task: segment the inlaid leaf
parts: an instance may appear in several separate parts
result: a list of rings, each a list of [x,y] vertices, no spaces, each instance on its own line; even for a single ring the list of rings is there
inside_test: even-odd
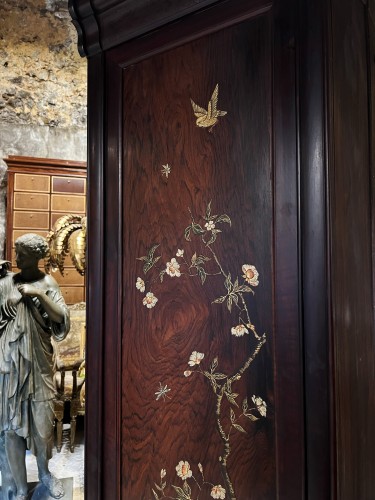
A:
[[[229,224],[230,225],[231,225],[231,221],[230,217],[226,214],[224,214],[220,216],[216,219],[216,222],[224,222]]]
[[[192,227],[191,226],[190,224],[185,230],[184,232],[184,236],[187,241],[191,241],[191,237],[190,236]]]
[[[197,223],[193,222],[191,226],[194,234],[204,234],[205,230]]]
[[[229,393],[226,391],[225,390],[225,394],[229,402],[237,407],[238,407],[238,405],[235,399],[236,395],[237,397],[238,395],[239,394]]]
[[[185,494],[188,495],[189,498],[191,494],[191,489],[188,483],[187,482],[186,480],[183,485],[183,489]]]
[[[201,280],[201,281],[202,286],[205,282],[207,275],[205,271],[202,267],[198,267],[197,269],[198,275],[199,276]]]
[[[243,401],[242,406],[243,413],[245,414],[248,408],[248,402],[246,397]]]
[[[232,292],[230,296],[232,299],[234,303],[235,301],[236,306],[238,303],[238,295],[233,293]]]
[[[227,275],[225,280],[224,283],[225,286],[228,291],[232,289],[231,275],[229,272],[228,275]]]
[[[238,424],[233,423],[233,426],[239,431],[243,433],[248,433],[242,428],[244,427],[242,427]]]
[[[211,204],[212,200],[208,203],[206,211],[206,220],[209,220],[211,217]]]
[[[209,241],[208,240],[207,245],[209,245],[215,242],[217,238],[218,233],[222,232],[220,231],[222,230],[214,229],[211,232],[211,237]]]
[[[178,487],[179,486],[172,485],[172,486],[175,490],[178,496],[178,500],[190,500],[190,496],[187,496],[182,488]]]
[[[252,421],[255,421],[260,420],[258,419],[260,418],[256,417],[250,413],[244,413],[244,415]]]
[[[157,256],[155,259],[148,261],[144,264],[143,269],[143,270],[145,274],[159,261],[160,257],[161,256]]]
[[[212,303],[223,303],[225,301],[226,297],[227,296],[222,296],[218,298],[213,301]]]
[[[217,369],[218,363],[218,357],[215,357],[212,362],[210,366],[210,368],[211,372],[215,371],[216,367]]]

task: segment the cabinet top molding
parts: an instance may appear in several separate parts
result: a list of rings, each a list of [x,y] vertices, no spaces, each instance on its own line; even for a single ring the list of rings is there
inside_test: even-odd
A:
[[[72,21],[78,33],[78,49],[81,56],[91,56],[114,47],[133,38],[140,36],[189,14],[214,4],[224,2],[229,0],[105,0],[69,0],[69,9]]]

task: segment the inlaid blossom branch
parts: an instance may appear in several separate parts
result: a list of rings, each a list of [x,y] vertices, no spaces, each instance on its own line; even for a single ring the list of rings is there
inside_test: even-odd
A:
[[[267,416],[267,404],[259,395],[252,395],[251,400],[253,405],[249,405],[247,396],[241,402],[238,402],[240,395],[234,391],[234,386],[249,368],[259,354],[266,341],[266,334],[259,335],[251,319],[247,300],[255,295],[254,287],[259,286],[259,272],[253,264],[244,263],[241,267],[242,274],[237,276],[226,270],[214,248],[223,226],[233,224],[228,214],[213,214],[209,201],[201,221],[197,220],[190,211],[191,223],[185,228],[184,237],[186,242],[191,243],[193,237],[199,238],[206,251],[198,253],[194,251],[189,259],[184,248],[179,248],[174,256],[166,261],[165,267],[160,267],[160,256],[154,255],[159,245],[152,245],[146,256],[138,258],[144,262],[143,268],[145,275],[153,266],[159,273],[150,280],[150,288],[157,278],[162,283],[166,274],[170,278],[180,278],[184,276],[191,278],[198,277],[203,286],[210,276],[221,276],[223,280],[223,294],[212,301],[212,304],[225,304],[230,315],[236,313],[237,317],[229,332],[235,339],[246,338],[252,343],[251,352],[232,372],[227,374],[218,370],[219,360],[216,356],[207,368],[203,368],[205,354],[197,350],[192,351],[188,361],[188,368],[182,374],[187,378],[194,374],[203,375],[208,381],[216,398],[215,413],[216,426],[223,445],[223,450],[218,460],[225,483],[225,487],[208,483],[204,479],[202,465],[198,466],[202,476],[202,485],[210,484],[212,498],[224,499],[228,495],[231,500],[236,500],[234,487],[228,468],[228,459],[231,453],[231,437],[234,431],[246,433],[246,421],[254,422]],[[202,486],[194,476],[188,461],[180,461],[176,468],[177,475],[183,482],[182,487],[171,484],[176,496],[166,496],[165,491],[166,485],[162,477],[160,485],[154,485],[159,492],[152,491],[157,500],[160,493],[163,498],[173,498],[179,500],[192,500],[192,486],[188,483],[192,480],[200,492]],[[149,288],[142,302],[148,308],[153,308],[158,300]],[[144,293],[147,285],[138,277],[136,284],[137,289]],[[229,402],[229,414],[223,415],[223,400]]]
[[[160,476],[160,484],[154,483],[155,487],[152,490],[155,500],[167,499],[180,500],[199,500],[201,494],[205,491],[209,490],[211,498],[224,500],[226,497],[226,489],[219,484],[217,485],[205,480],[202,464],[198,463],[198,467],[201,477],[201,478],[194,476],[189,462],[185,460],[180,460],[175,469],[177,476],[182,482],[182,487],[175,484],[167,485],[165,478],[167,474],[165,469],[161,469]],[[169,493],[173,489],[173,496],[168,495],[167,489]]]

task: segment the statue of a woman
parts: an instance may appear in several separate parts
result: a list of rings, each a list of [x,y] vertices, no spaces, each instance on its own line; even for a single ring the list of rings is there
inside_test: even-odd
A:
[[[43,237],[30,233],[20,237],[15,241],[16,262],[20,272],[15,274],[10,272],[0,279],[0,445],[4,453],[0,458],[2,469],[10,474],[12,480],[8,486],[8,498],[12,498],[9,491],[13,489],[13,499],[26,500],[28,491],[25,458],[27,448],[36,456],[40,481],[46,486],[51,497],[60,498],[65,494],[61,482],[49,472],[48,463],[52,455],[54,440],[53,427],[54,423],[53,400],[55,393],[53,378],[53,352],[51,337],[59,341],[64,339],[69,330],[69,313],[57,283],[54,278],[42,272],[38,267],[39,260],[45,257],[49,246]]]

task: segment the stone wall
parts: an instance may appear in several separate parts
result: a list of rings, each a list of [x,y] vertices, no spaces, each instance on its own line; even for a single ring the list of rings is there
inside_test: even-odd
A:
[[[68,11],[68,0],[1,0],[0,5],[0,258],[3,254],[6,230],[5,219],[6,165],[1,159],[9,155],[19,155],[58,158],[68,160],[86,160],[86,92],[87,71],[86,60],[81,58],[76,47],[77,36]]]

